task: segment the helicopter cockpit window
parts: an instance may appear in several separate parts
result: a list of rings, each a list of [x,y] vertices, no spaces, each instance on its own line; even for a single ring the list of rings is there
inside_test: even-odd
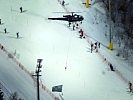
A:
[[[75,18],[79,18],[79,16],[75,14],[74,16]]]

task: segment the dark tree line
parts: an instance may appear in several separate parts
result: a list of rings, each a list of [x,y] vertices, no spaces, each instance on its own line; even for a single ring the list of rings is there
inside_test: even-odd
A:
[[[127,59],[132,59],[131,57],[133,53],[133,0],[96,0],[95,3],[102,2],[103,2],[103,9],[104,7],[106,11],[106,15],[109,19],[109,10],[111,13],[111,17],[110,15],[113,24],[112,25],[112,34],[114,38],[113,38],[115,42],[118,46],[117,45],[118,54],[116,55],[121,55],[123,57]],[[109,8],[109,3],[110,5],[110,11]],[[133,59],[132,62],[133,64]]]

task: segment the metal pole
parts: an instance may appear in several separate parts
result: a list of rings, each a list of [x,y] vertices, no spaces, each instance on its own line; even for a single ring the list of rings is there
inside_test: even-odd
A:
[[[37,78],[37,100],[41,100],[40,99],[39,86],[39,76],[42,76],[38,74],[41,72],[40,68],[42,68],[41,61],[42,63],[42,59],[38,59],[37,62],[38,63],[37,68],[35,74],[36,72],[36,75],[32,75],[32,76],[36,76]]]
[[[111,1],[109,0],[109,49],[112,50],[113,50],[113,44],[111,38],[112,38],[112,34],[110,33],[112,33],[111,26]]]
[[[109,42],[111,43],[111,9],[110,0],[109,1],[109,30],[110,38]]]
[[[39,89],[39,73],[37,73],[37,100],[40,100]]]
[[[86,0],[86,4],[85,2],[86,6],[87,9],[89,6],[89,0]]]

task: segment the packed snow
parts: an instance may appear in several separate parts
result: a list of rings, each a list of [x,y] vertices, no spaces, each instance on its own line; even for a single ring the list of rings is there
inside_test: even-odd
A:
[[[104,58],[103,60],[95,50],[91,54],[91,46],[88,42],[89,39],[92,43],[99,42],[101,43],[101,47],[98,49],[104,56],[107,60],[113,64],[115,69],[119,70],[124,77],[132,82],[133,70],[131,66],[122,59],[116,56],[116,50],[110,51],[107,47],[109,43],[108,31],[108,27],[105,27],[105,23],[107,18],[104,9],[100,6],[103,4],[99,3],[94,4],[95,0],[91,0],[92,5],[87,9],[84,4],[81,4],[86,0],[65,0],[66,4],[64,8],[59,2],[59,0],[52,0],[54,1],[46,0],[0,0],[0,18],[3,24],[0,27],[0,43],[20,62],[21,62],[28,71],[32,73],[35,72],[36,67],[37,63],[37,59],[43,59],[42,64],[40,81],[52,92],[52,87],[58,85],[63,85],[63,89],[62,93],[54,92],[52,93],[61,99],[60,96],[65,100],[133,100],[133,95],[127,93],[128,89],[128,84],[115,72],[111,71]],[[8,90],[14,92],[14,91],[18,92],[19,96],[25,100],[36,100],[36,84],[29,75],[22,70],[1,50],[0,53],[0,78],[1,82],[5,84]],[[77,14],[84,15],[84,20],[78,29],[73,30],[72,27],[68,27],[68,22],[62,21],[56,21],[48,20],[48,17],[61,17],[64,15],[70,13],[54,13],[57,12],[66,12],[70,11],[81,12]],[[51,96],[45,91],[40,88],[40,92],[41,100],[52,100]],[[88,37],[81,39],[79,37],[79,30],[81,27],[84,31],[84,32]],[[23,13],[20,13],[20,7],[23,7]],[[3,33],[5,28],[7,29],[7,33]],[[16,33],[19,32],[19,38],[17,38]],[[8,100],[6,96],[4,97]],[[104,35],[107,34],[107,37]]]

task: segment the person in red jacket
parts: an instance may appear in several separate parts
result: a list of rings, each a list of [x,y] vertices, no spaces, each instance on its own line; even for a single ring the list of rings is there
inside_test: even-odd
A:
[[[81,28],[79,32],[80,34],[80,38],[84,37],[83,36],[83,30]]]

